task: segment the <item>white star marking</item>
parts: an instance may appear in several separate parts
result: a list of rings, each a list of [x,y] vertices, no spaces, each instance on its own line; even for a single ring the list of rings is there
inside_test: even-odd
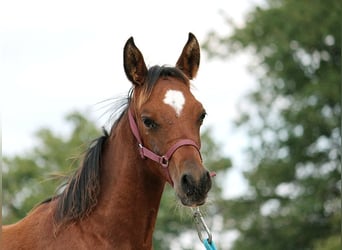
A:
[[[179,117],[182,111],[185,101],[185,99],[183,94],[181,91],[173,90],[168,90],[165,95],[165,97],[163,101],[165,104],[169,105],[175,110],[177,117]]]

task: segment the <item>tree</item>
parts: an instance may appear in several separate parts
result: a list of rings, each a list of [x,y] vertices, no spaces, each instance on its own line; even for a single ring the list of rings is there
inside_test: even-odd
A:
[[[24,154],[11,157],[4,157],[3,188],[3,224],[14,223],[22,218],[36,205],[55,194],[58,186],[61,182],[60,178],[53,178],[53,174],[63,178],[63,175],[57,173],[69,173],[75,169],[79,164],[78,160],[87,147],[91,140],[97,137],[100,133],[93,121],[77,111],[66,116],[66,121],[71,124],[71,131],[68,135],[64,136],[59,135],[47,128],[39,130],[36,134],[38,141],[38,145]],[[173,189],[166,185],[158,215],[155,232],[154,243],[155,249],[170,249],[170,244],[172,240],[178,237],[184,232],[194,228],[191,215],[182,211],[189,211],[189,209],[177,208],[177,202]],[[211,170],[217,171],[218,175],[223,174],[231,164],[229,159],[225,158],[219,150],[219,145],[215,143],[210,134],[210,130],[205,130],[202,135],[202,155],[205,165]],[[222,200],[221,193],[221,187],[218,183],[214,181],[210,199]],[[207,215],[210,217],[210,210]]]
[[[88,143],[100,133],[95,125],[89,118],[85,118],[80,112],[73,112],[66,116],[66,121],[71,124],[71,134],[63,137],[46,128],[40,129],[36,134],[38,145],[28,152],[21,155],[10,157],[3,156],[3,190],[2,194],[3,224],[13,223],[24,217],[33,207],[48,198],[54,195],[63,175],[71,172],[73,167],[78,166],[78,160],[87,147]]]
[[[233,34],[226,36],[221,36],[214,32],[209,33],[204,47],[211,56],[225,58],[230,54],[244,50],[252,53],[254,62],[251,68],[257,79],[257,89],[251,92],[241,104],[241,116],[236,125],[248,131],[250,145],[247,151],[251,166],[244,172],[249,185],[249,193],[225,204],[230,218],[234,218],[234,222],[229,222],[233,228],[237,228],[241,234],[234,244],[234,249],[273,249],[339,249],[341,210],[341,159],[340,155],[341,143],[341,84],[341,39],[340,2],[336,0],[321,1],[267,0],[264,7],[257,6],[247,15],[245,26],[239,27],[227,19],[227,24],[233,26]]]

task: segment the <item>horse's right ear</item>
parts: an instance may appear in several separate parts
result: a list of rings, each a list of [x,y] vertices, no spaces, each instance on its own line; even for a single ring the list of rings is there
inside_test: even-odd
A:
[[[147,74],[147,68],[145,64],[144,59],[142,54],[139,50],[134,43],[133,37],[132,37],[127,40],[127,41],[124,48],[124,67],[126,75],[131,82],[136,85],[143,85],[145,81]]]

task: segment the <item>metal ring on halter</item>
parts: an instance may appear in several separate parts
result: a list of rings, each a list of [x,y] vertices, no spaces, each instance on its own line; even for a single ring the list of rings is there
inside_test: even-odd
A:
[[[166,156],[161,156],[160,159],[159,163],[160,163],[163,168],[167,168],[169,163],[169,162]]]

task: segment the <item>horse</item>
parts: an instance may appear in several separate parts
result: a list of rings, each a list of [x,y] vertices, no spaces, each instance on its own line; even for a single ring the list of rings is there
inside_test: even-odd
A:
[[[197,74],[200,61],[200,47],[195,36],[190,32],[188,39],[175,66],[154,66],[147,68],[142,54],[135,44],[133,37],[128,39],[123,50],[124,71],[131,85],[125,104],[109,131],[104,133],[91,143],[84,156],[80,165],[67,181],[65,188],[53,197],[36,206],[27,216],[15,224],[3,226],[2,237],[2,249],[152,249],[152,238],[161,198],[166,182],[171,185],[183,206],[196,207],[204,204],[212,184],[210,172],[203,166],[201,154],[200,128],[206,115],[204,107],[191,93],[190,82]]]

